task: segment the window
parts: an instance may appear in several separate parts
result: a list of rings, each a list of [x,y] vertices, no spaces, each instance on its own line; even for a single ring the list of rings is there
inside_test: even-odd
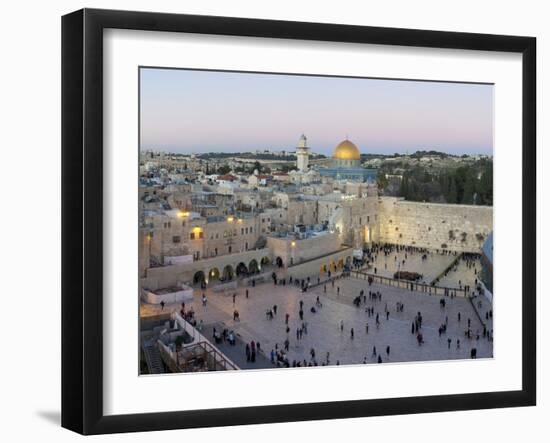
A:
[[[232,251],[232,247],[230,246],[228,246],[228,253],[231,253]]]
[[[196,233],[192,232],[190,234],[190,239],[193,240],[195,239],[195,234]]]
[[[204,234],[201,230],[201,232],[199,232],[199,238],[202,239],[204,238]]]
[[[173,243],[180,243],[181,241],[181,237],[179,236],[173,236],[172,239]]]

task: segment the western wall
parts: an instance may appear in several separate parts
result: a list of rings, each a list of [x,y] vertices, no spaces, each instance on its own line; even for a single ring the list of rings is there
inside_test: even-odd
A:
[[[479,252],[484,242],[493,230],[493,208],[488,206],[427,203],[406,201],[400,198],[390,197],[380,197],[378,214],[379,226],[377,241],[397,244],[410,245],[435,249],[444,249],[462,252]]]

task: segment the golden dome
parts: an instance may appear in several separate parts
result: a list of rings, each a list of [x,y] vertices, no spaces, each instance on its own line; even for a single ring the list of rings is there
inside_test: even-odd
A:
[[[337,145],[334,151],[333,155],[333,159],[338,160],[360,160],[360,154],[359,150],[355,144],[350,141],[346,139]]]

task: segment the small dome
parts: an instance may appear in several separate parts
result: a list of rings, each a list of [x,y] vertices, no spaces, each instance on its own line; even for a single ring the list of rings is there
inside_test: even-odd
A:
[[[355,144],[350,141],[346,139],[337,145],[334,151],[333,155],[333,159],[338,160],[360,160],[360,154],[359,150]]]

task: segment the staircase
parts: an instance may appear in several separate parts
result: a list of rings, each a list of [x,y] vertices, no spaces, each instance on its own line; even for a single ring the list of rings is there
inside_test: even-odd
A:
[[[161,374],[165,372],[161,356],[157,344],[153,339],[142,344],[142,348],[144,352],[145,360],[149,369],[149,374]]]

